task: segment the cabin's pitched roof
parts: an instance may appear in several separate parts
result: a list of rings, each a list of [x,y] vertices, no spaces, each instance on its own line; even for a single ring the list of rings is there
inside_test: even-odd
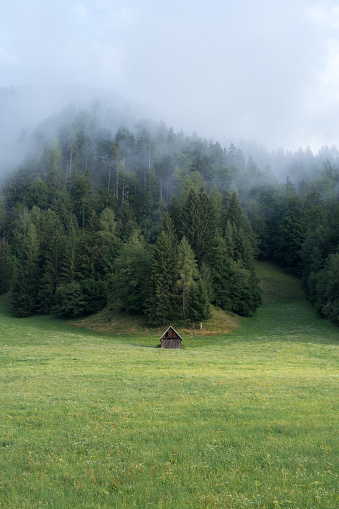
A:
[[[173,330],[178,337],[178,339],[182,340],[182,339],[178,332],[171,326],[168,327],[168,328],[163,334],[160,338],[160,340],[163,338],[170,329]]]

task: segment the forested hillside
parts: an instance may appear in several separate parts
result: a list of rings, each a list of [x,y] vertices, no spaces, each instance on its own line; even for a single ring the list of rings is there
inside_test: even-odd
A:
[[[12,290],[13,313],[21,318],[36,313],[52,313],[62,317],[76,317],[96,312],[108,303],[133,313],[145,315],[149,324],[159,325],[176,316],[197,323],[210,317],[210,304],[246,316],[253,315],[262,302],[254,265],[255,258],[270,259],[301,277],[308,297],[320,314],[339,324],[339,151],[325,147],[315,156],[309,149],[293,153],[282,150],[270,154],[261,147],[245,144],[241,149],[232,144],[224,149],[220,143],[177,132],[163,124],[143,120],[132,126],[121,125],[114,113],[95,101],[87,111],[69,107],[40,124],[32,136],[22,132],[11,148],[26,154],[24,162],[12,170],[2,187],[0,206],[0,294]]]

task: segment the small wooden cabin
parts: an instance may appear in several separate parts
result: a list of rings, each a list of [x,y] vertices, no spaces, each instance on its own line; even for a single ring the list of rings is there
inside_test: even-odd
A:
[[[170,326],[161,337],[160,339],[161,343],[161,348],[172,349],[180,349],[181,347],[181,343],[182,339],[180,335]]]

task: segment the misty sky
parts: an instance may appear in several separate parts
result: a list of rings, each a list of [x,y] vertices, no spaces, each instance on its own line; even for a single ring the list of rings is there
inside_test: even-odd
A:
[[[68,83],[111,90],[146,107],[148,116],[191,134],[194,130],[201,136],[220,140],[239,137],[252,138],[272,149],[281,146],[293,149],[309,146],[315,151],[323,144],[339,146],[339,1],[269,0],[64,0],[0,0],[0,87],[33,83]]]

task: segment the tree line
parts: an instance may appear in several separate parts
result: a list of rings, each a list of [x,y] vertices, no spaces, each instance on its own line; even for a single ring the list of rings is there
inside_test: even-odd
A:
[[[139,123],[134,130],[121,126],[113,133],[108,115],[104,118],[96,106],[87,111],[67,110],[40,125],[31,140],[31,153],[23,165],[10,175],[1,192],[0,215],[0,294],[12,290],[13,314],[24,317],[36,313],[52,313],[61,317],[74,317],[96,312],[108,303],[132,313],[143,314],[151,325],[162,324],[175,317],[199,323],[209,318],[211,304],[245,316],[253,315],[262,302],[254,263],[256,258],[271,259],[301,277],[308,297],[318,312],[339,324],[339,227],[338,185],[339,179],[335,151],[313,158],[308,174],[306,153],[302,164],[290,168],[292,177],[280,183],[273,167],[259,168],[251,156],[246,159],[241,150],[232,144],[224,150],[218,142],[209,141],[145,121]],[[23,134],[19,144],[29,143]]]

